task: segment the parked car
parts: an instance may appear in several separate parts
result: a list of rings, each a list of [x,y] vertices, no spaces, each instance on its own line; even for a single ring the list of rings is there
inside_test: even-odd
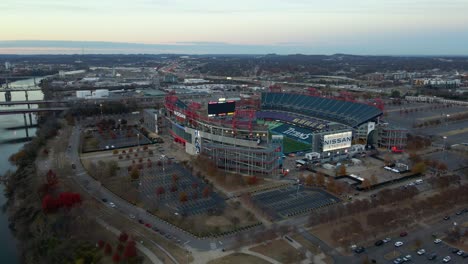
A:
[[[443,258],[443,262],[446,263],[451,261],[451,257],[449,256],[447,256]]]
[[[442,241],[442,240],[437,238],[437,239],[434,240],[434,243],[437,244],[441,243]]]
[[[109,201],[105,198],[102,198],[102,200],[105,204],[106,203]]]
[[[400,233],[400,237],[404,237],[408,235],[409,234],[405,231]]]
[[[404,262],[401,258],[398,258],[394,260],[393,263],[396,264],[400,264]]]
[[[450,216],[446,216],[442,219],[447,220],[451,219],[450,218]]]
[[[365,248],[361,246],[359,247],[358,247],[353,251],[358,254],[359,254],[364,252],[365,250]]]
[[[417,254],[421,256],[421,255],[425,254],[426,250],[425,252],[425,249],[419,249],[417,252]]]
[[[110,207],[115,208],[116,206],[113,202],[109,202]]]
[[[147,228],[151,228],[152,227],[151,224],[147,223],[145,225]]]
[[[458,211],[457,210],[456,215],[460,215],[464,212],[462,211]]]
[[[141,224],[145,224],[144,223],[142,219],[140,219],[137,221]]]
[[[76,169],[76,166],[73,162],[71,166],[73,168],[71,169]]]
[[[451,248],[451,252],[455,254],[459,252],[460,250],[456,248]]]
[[[437,254],[435,253],[430,254],[427,258],[429,259],[427,260],[433,260],[437,258]]]
[[[390,240],[392,239],[388,237],[382,240],[385,244],[386,243],[392,241]]]
[[[462,250],[459,250],[456,254],[460,256],[462,256],[466,253]]]
[[[405,255],[407,256],[403,257],[403,261],[406,262],[410,261],[412,258],[412,256],[410,255]]]
[[[135,216],[133,214],[129,214],[129,216],[131,219],[135,219]]]
[[[399,247],[403,245],[404,243],[400,241],[396,241],[398,242],[395,242],[394,246],[395,244],[395,247]]]
[[[385,243],[381,240],[379,240],[375,242],[375,246],[380,246],[384,244]]]

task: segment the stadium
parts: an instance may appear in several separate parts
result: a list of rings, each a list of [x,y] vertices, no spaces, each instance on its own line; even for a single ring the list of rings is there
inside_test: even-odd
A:
[[[174,93],[166,96],[165,101],[167,129],[176,142],[182,144],[189,155],[205,155],[220,168],[233,173],[276,177],[280,175],[284,155],[295,153],[315,153],[319,161],[334,161],[348,158],[354,144],[375,144],[378,133],[375,133],[376,124],[382,114],[382,110],[377,103],[364,103],[308,94],[276,92],[264,92],[244,98],[220,98],[216,100],[182,101]]]

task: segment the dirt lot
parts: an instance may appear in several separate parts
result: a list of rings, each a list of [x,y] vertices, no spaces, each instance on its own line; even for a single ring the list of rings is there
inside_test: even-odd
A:
[[[241,253],[234,253],[224,257],[212,260],[207,263],[210,264],[267,264],[270,263],[260,258],[254,256]]]
[[[250,248],[250,250],[272,258],[282,263],[298,263],[304,259],[304,256],[300,252],[295,249],[282,239],[277,239],[267,243],[263,245],[255,246],[257,247]]]

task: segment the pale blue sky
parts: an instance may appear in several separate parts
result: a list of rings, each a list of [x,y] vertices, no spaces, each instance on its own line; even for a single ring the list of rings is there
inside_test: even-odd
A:
[[[288,53],[314,53],[395,54],[449,54],[468,55],[468,0],[321,0],[238,0],[234,1],[220,0],[92,0],[69,1],[64,0],[0,0],[0,40],[48,40],[124,42],[152,44],[171,44],[183,42],[216,42],[229,53],[248,53],[250,46],[254,54],[263,47],[269,52]]]

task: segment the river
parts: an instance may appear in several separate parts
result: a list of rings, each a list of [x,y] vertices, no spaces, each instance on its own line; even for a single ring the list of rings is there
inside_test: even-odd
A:
[[[23,126],[24,124],[24,119],[22,114],[18,115],[0,115],[0,175],[2,175],[9,170],[13,171],[16,168],[7,161],[10,155],[17,152],[25,143],[22,139],[25,139],[26,135],[25,130],[21,128],[10,130],[8,128]],[[8,215],[4,212],[0,210],[0,257],[1,263],[10,263],[14,264],[19,262],[17,246],[17,242],[8,226]],[[17,87],[34,85],[34,79],[27,79],[10,83],[10,87]],[[30,91],[28,94],[28,100],[39,100],[43,99],[43,93],[40,91]],[[25,92],[12,92],[12,101],[25,100]],[[4,186],[0,184],[0,204],[4,205],[7,199],[3,194]],[[15,106],[0,106],[0,110],[19,108],[27,108],[27,105],[19,105]],[[0,101],[5,102],[5,93],[0,91]],[[29,128],[29,135],[35,135],[36,128]],[[33,124],[37,123],[33,115]],[[36,78],[38,84],[41,78]],[[35,108],[36,106],[31,106]],[[29,116],[27,120],[29,121]]]

